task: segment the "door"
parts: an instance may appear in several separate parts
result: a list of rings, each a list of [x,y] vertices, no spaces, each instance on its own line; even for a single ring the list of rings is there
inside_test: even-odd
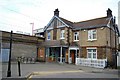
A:
[[[42,48],[39,48],[38,51],[38,60],[43,61],[45,61],[45,51],[44,50],[46,49]]]
[[[66,49],[66,51],[65,62],[68,63],[68,49]]]
[[[75,63],[75,51],[71,51],[71,53],[72,63]]]

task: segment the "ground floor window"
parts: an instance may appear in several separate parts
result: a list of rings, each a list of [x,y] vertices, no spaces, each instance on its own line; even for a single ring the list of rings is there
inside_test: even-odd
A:
[[[9,60],[9,50],[11,49],[1,49],[0,58],[0,62],[8,62]]]
[[[97,59],[97,48],[87,48],[87,58],[92,59]]]
[[[52,61],[60,62],[60,57],[62,57],[62,60],[65,61],[66,55],[66,50],[69,50],[65,47],[50,47],[46,48],[46,58],[49,62]],[[61,51],[62,51],[62,52],[61,53]]]

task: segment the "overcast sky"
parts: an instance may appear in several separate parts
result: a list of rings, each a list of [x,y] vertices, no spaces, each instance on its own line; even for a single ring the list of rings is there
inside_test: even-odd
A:
[[[32,33],[32,25],[29,23],[34,23],[34,29],[41,28],[42,28],[47,25],[52,17],[53,17],[54,13],[53,13],[56,8],[58,8],[60,12],[60,17],[62,17],[73,22],[77,22],[92,19],[106,16],[106,11],[109,7],[111,9],[114,16],[116,16],[116,19],[118,19],[118,3],[120,0],[0,0],[0,30],[7,31],[11,32],[9,31],[13,30],[13,32],[20,31],[26,32],[28,33]]]

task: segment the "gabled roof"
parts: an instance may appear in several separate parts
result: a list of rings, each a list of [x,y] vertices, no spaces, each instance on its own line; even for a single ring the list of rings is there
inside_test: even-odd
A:
[[[102,18],[98,18],[84,21],[79,22],[75,22],[73,25],[73,29],[76,29],[79,28],[77,29],[81,28],[81,29],[85,28],[83,29],[88,28],[93,28],[98,27],[107,26],[111,18],[112,17],[100,17]]]
[[[93,28],[106,26],[107,28],[107,26],[110,21],[112,17],[106,17],[108,16],[105,17],[97,18],[89,20],[78,22],[72,22],[61,17],[55,16],[53,16],[53,17],[48,24],[44,29],[46,29],[54,19],[55,18],[56,18],[68,27],[70,27],[74,30],[83,29]]]
[[[59,17],[63,22],[72,27],[73,27],[73,22],[67,20],[61,17]]]
[[[44,27],[44,32],[46,30],[55,18],[56,18],[60,21],[65,25],[68,27],[72,27],[71,26],[70,24],[73,22],[69,23],[71,22],[69,21],[57,16],[53,16],[52,18],[47,25],[47,26]]]
[[[76,30],[79,29],[94,28],[99,27],[107,26],[109,22],[111,19],[111,17],[105,17],[97,18],[89,20],[78,22],[72,22],[60,17],[59,17],[63,22],[70,26],[75,30],[76,28]]]

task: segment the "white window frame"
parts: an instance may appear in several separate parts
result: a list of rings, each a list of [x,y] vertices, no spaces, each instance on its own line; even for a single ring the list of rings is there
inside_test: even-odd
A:
[[[60,37],[60,39],[65,39],[65,30],[61,30]]]
[[[88,59],[95,60],[97,59],[97,48],[87,48],[87,56]],[[93,54],[96,54],[96,58],[93,58]],[[91,54],[91,58],[89,58],[89,54]],[[89,50],[91,50],[91,52],[88,51]],[[95,52],[92,50],[96,50]]]
[[[50,40],[51,39],[51,35],[50,31],[48,32],[47,33],[47,40]],[[49,37],[50,35],[50,39]]]
[[[79,32],[74,32],[74,41],[79,41]],[[75,38],[76,36],[76,40]],[[76,35],[76,33],[77,33],[77,34]]]
[[[92,41],[93,40],[97,40],[97,30],[95,29],[91,29],[93,30],[88,30],[88,40]],[[96,38],[94,38],[94,36],[92,35],[96,34]],[[94,31],[95,31],[95,32],[94,33]]]

